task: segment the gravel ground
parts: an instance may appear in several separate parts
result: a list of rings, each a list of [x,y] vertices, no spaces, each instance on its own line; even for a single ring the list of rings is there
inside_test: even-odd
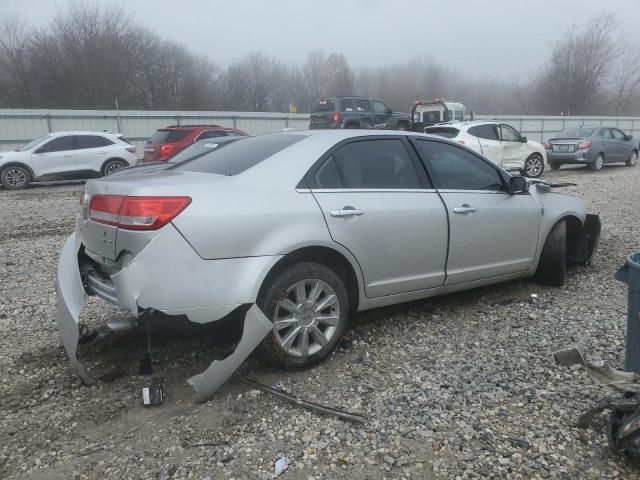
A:
[[[0,191],[0,419],[0,478],[81,478],[273,478],[274,461],[283,453],[291,462],[281,479],[386,478],[640,478],[639,470],[608,452],[605,434],[606,417],[600,417],[594,429],[574,427],[578,414],[609,393],[580,370],[555,367],[551,353],[576,342],[592,354],[622,366],[627,289],[612,277],[628,253],[639,249],[640,168],[610,167],[598,173],[579,168],[550,173],[548,178],[576,181],[579,186],[565,189],[582,197],[591,211],[602,214],[603,235],[591,268],[572,270],[565,288],[545,288],[527,280],[364,313],[355,318],[347,337],[351,340],[318,367],[305,371],[280,372],[249,359],[242,368],[245,374],[269,385],[275,384],[304,397],[364,414],[369,420],[362,426],[311,413],[230,380],[209,403],[197,405],[185,379],[205,367],[220,344],[215,336],[159,336],[155,341],[156,374],[163,382],[167,401],[159,407],[145,408],[140,405],[140,390],[150,379],[137,375],[137,362],[145,337],[103,334],[80,354],[94,369],[122,365],[126,373],[112,382],[85,389],[70,369],[55,326],[55,275],[57,255],[70,230],[83,184],[38,186],[22,192]],[[124,314],[91,298],[84,318],[105,333],[104,321]]]

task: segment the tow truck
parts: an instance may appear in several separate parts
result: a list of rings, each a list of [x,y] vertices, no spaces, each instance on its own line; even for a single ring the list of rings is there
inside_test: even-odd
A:
[[[465,105],[459,102],[448,101],[441,99],[434,99],[426,101],[417,101],[413,103],[410,114],[411,122],[411,130],[417,132],[423,132],[425,127],[431,126],[440,123],[456,121],[463,121],[465,118]]]

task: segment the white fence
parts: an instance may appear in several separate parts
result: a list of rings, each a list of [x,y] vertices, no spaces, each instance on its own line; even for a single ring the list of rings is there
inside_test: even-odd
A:
[[[307,129],[310,116],[303,114],[293,114],[273,113],[193,111],[186,112],[158,111],[72,110],[50,110],[0,109],[0,151],[14,149],[30,140],[51,132],[80,130],[99,131],[104,130],[123,133],[138,149],[140,155],[145,142],[157,129],[173,125],[198,124],[213,124],[241,129],[252,135],[277,131],[284,128]]]
[[[52,110],[0,109],[0,151],[13,149],[32,139],[50,132],[76,130],[85,130],[121,132],[142,152],[144,142],[158,129],[169,125],[200,124],[217,124],[222,126],[238,128],[252,135],[277,131],[285,128],[304,129],[308,128],[309,114],[196,111],[130,111],[100,110]],[[568,126],[589,125],[606,125],[618,127],[636,138],[640,137],[640,117],[599,117],[505,116],[499,117],[480,115],[476,119],[494,119],[510,124],[532,140],[545,141]]]

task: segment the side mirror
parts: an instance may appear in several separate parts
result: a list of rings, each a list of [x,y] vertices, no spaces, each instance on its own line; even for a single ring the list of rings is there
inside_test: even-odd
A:
[[[528,138],[526,136],[522,136],[521,138],[521,142],[523,143],[527,143],[528,142]]]
[[[391,108],[388,107],[385,109],[385,113],[388,114],[392,114],[393,112]]]
[[[529,184],[527,181],[526,177],[520,176],[515,176],[510,178],[509,183],[509,190],[510,194],[514,195],[516,194],[528,192],[529,188]]]
[[[626,135],[626,140],[628,141],[633,139],[633,136],[631,135]]]

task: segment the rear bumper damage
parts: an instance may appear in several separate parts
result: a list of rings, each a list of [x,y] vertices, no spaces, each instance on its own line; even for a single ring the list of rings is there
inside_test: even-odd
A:
[[[153,309],[171,315],[184,315],[192,322],[201,324],[219,320],[244,305],[250,305],[244,316],[244,327],[240,342],[232,353],[222,360],[216,360],[203,372],[187,380],[195,390],[198,401],[206,401],[225,382],[271,330],[274,326],[255,304],[254,282],[276,260],[275,256],[233,260],[204,261],[193,252],[174,229],[168,229],[167,233],[159,236],[144,250],[119,271],[107,278],[87,268],[81,239],[75,232],[66,240],[60,255],[56,279],[57,305],[56,321],[70,364],[86,386],[96,383],[96,379],[78,358],[77,354],[81,331],[80,316],[86,305],[85,293],[94,294],[111,303],[127,309],[137,317],[146,310]],[[166,262],[166,252],[172,252],[172,261]]]

